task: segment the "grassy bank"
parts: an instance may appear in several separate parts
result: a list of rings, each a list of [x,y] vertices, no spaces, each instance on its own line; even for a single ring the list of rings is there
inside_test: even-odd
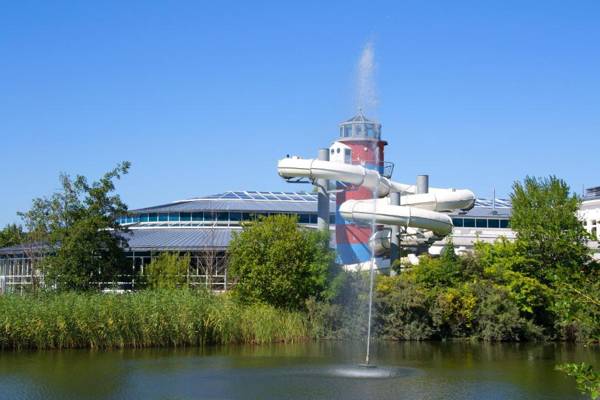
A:
[[[66,293],[20,296],[0,296],[0,349],[115,348],[165,346],[190,346],[219,343],[258,343],[299,341],[308,338],[311,330],[304,314],[279,310],[267,305],[240,305],[225,296],[216,296],[208,293],[183,290],[163,290],[159,291],[145,291],[121,295]]]

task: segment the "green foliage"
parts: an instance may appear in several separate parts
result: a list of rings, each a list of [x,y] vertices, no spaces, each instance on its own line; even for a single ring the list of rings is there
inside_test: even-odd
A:
[[[600,343],[600,273],[597,269],[586,277],[581,277],[575,282],[563,282],[557,283],[555,291],[554,301],[552,305],[552,309],[558,316],[556,325],[562,339]]]
[[[333,274],[333,254],[328,245],[328,236],[316,231],[301,229],[298,225],[295,216],[277,215],[259,219],[256,223],[246,226],[242,232],[234,235],[229,248],[229,273],[237,282],[234,292],[238,299],[247,303],[260,302],[288,309],[304,309],[307,299],[314,297],[320,300],[332,295],[328,290],[328,284]]]
[[[154,258],[145,271],[145,276],[148,286],[153,289],[173,289],[186,286],[190,263],[190,255],[188,254],[181,256],[177,253],[162,252],[158,257]]]
[[[113,348],[167,346],[193,346],[207,344],[288,342],[305,340],[311,331],[307,318],[303,313],[283,311],[267,305],[242,305],[225,295],[216,295],[202,291],[176,290],[149,290],[119,295],[110,294],[63,292],[20,296],[12,295],[0,296],[0,349]]]
[[[7,224],[0,232],[0,248],[12,246],[17,245],[23,243],[26,239],[26,234],[21,226],[16,224]]]
[[[121,244],[126,241],[121,234],[125,231],[117,222],[117,217],[126,213],[127,207],[115,193],[114,181],[128,172],[130,164],[126,161],[104,175],[99,181],[89,183],[85,177],[77,176],[73,179],[66,175],[60,175],[61,190],[46,198],[34,198],[32,208],[28,211],[20,214],[24,220],[32,238],[48,243],[53,250],[43,263],[47,281],[60,289],[86,290],[91,288],[93,283],[114,281],[126,263]]]
[[[594,370],[592,366],[584,363],[577,364],[573,363],[569,363],[556,366],[556,369],[565,373],[570,376],[575,378],[576,382],[577,388],[581,393],[589,395],[591,400],[596,400],[600,399],[600,373]]]
[[[586,245],[588,234],[577,217],[576,213],[580,204],[579,198],[575,195],[571,195],[569,186],[563,181],[553,176],[541,179],[526,177],[523,183],[517,182],[513,185],[511,227],[517,232],[516,247],[517,251],[526,261],[522,266],[522,272],[547,282],[563,279],[577,273],[584,268],[589,261],[589,250]]]
[[[377,323],[380,327],[380,334],[385,337],[397,340],[423,340],[433,338],[434,329],[429,311],[430,301],[427,291],[400,276],[395,277],[378,277],[376,302],[377,308]]]

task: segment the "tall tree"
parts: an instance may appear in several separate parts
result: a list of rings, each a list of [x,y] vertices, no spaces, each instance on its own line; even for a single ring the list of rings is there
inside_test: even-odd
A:
[[[62,289],[84,290],[91,288],[91,283],[113,281],[125,265],[123,246],[127,242],[123,236],[125,229],[117,222],[117,218],[127,212],[127,207],[115,192],[115,181],[129,172],[130,162],[122,162],[97,181],[90,183],[85,177],[78,175],[74,178],[64,174],[60,176],[61,190],[46,198],[38,198],[33,200],[32,208],[28,211],[20,214],[31,234],[50,245],[50,253],[43,262],[43,266],[47,281]]]
[[[23,243],[26,239],[26,234],[21,226],[16,224],[7,224],[0,232],[0,248],[12,246],[17,245]]]
[[[564,181],[554,176],[546,178],[526,177],[522,183],[517,181],[513,186],[511,227],[517,232],[516,247],[518,253],[524,257],[527,261],[523,267],[524,271],[545,281],[554,281],[565,276],[569,276],[583,269],[590,261],[589,250],[585,243],[590,238],[576,215],[581,201],[576,195],[570,193],[570,188]]]

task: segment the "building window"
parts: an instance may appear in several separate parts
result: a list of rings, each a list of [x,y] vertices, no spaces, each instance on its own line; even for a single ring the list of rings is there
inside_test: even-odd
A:
[[[230,221],[238,222],[242,220],[242,213],[238,212],[230,212]]]
[[[476,227],[479,228],[487,228],[487,220],[485,219],[476,219]]]
[[[471,218],[464,218],[464,227],[475,227],[475,219]]]
[[[500,221],[497,219],[489,219],[488,222],[488,227],[491,228],[499,228],[500,226]]]
[[[172,222],[178,222],[179,220],[179,213],[169,213],[169,221]]]
[[[500,220],[500,228],[509,228],[510,226],[509,220]]]
[[[227,222],[229,219],[229,213],[227,212],[218,212],[217,215],[217,221],[222,222]]]
[[[140,222],[149,222],[149,214],[141,214],[140,217]]]
[[[158,214],[154,213],[150,213],[149,216],[149,222],[157,222],[158,220]]]
[[[215,216],[216,216],[214,212],[210,212],[204,212],[204,221],[211,221],[211,222],[215,220]]]
[[[181,214],[180,212],[180,221],[191,221],[191,213],[186,213],[182,212]]]
[[[203,221],[203,213],[201,212],[195,212],[193,213],[192,214],[192,221],[198,221],[196,222]]]
[[[159,213],[158,216],[158,220],[161,222],[167,222],[169,219],[169,214],[165,213]]]

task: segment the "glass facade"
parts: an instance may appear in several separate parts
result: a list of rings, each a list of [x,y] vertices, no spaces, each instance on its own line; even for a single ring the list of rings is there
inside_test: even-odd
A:
[[[259,216],[280,215],[297,215],[300,224],[317,224],[317,213],[302,213],[266,212],[257,212],[223,211],[215,212],[205,211],[207,212],[192,212],[150,213],[138,214],[120,217],[117,221],[122,224],[157,222],[180,223],[184,225],[198,223],[216,223],[220,225],[237,225],[242,222],[256,220]],[[452,220],[454,226],[461,228],[485,228],[506,229],[510,227],[509,219],[488,218],[454,217]],[[335,224],[335,214],[330,214],[330,224]]]
[[[222,211],[218,212],[204,211],[206,212],[192,212],[146,213],[124,216],[118,218],[118,223],[122,224],[141,223],[155,222],[176,223],[181,223],[184,225],[201,222],[206,223],[212,223],[237,225],[241,222],[255,220],[259,217],[273,215],[297,215],[300,223],[305,224],[317,224],[317,213],[303,213],[267,212],[257,212]],[[335,224],[335,214],[330,214],[330,224]]]
[[[504,229],[509,228],[510,224],[508,219],[488,218],[452,218],[453,224],[456,227],[463,227],[486,228],[502,228]]]

